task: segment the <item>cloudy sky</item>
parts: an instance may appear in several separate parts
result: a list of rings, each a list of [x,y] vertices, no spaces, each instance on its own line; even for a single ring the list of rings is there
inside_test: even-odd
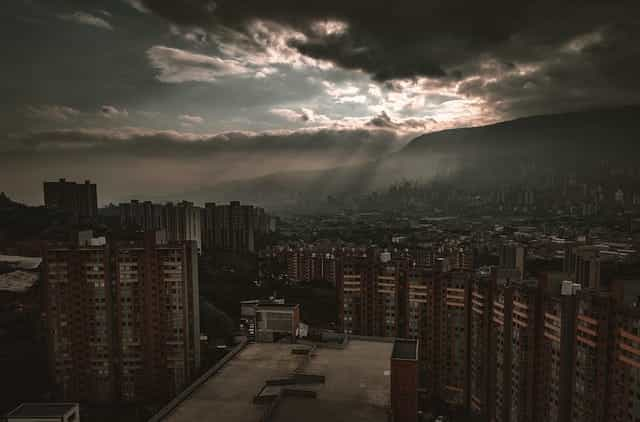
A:
[[[41,183],[45,178],[93,179],[99,183],[100,203],[147,195],[176,194],[201,186],[289,170],[312,170],[353,164],[390,153],[418,134],[444,128],[478,125],[521,116],[636,103],[640,100],[640,12],[635,1],[534,1],[326,0],[309,2],[293,0],[4,0],[0,21],[2,60],[0,84],[0,190],[19,200],[35,204],[42,202]]]

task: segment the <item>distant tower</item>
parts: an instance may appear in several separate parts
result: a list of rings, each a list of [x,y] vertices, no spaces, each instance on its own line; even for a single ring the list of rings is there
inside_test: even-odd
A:
[[[517,269],[520,274],[520,279],[524,277],[526,254],[526,249],[524,246],[514,243],[508,243],[501,246],[499,250],[499,267],[505,269]]]
[[[56,182],[44,182],[43,187],[45,207],[52,209],[57,209],[65,211],[77,217],[84,218],[95,218],[97,215],[97,187],[88,180],[83,183],[68,182],[63,178]]]
[[[620,204],[624,203],[624,193],[620,187],[619,187],[615,193],[614,198],[615,198],[615,202]]]

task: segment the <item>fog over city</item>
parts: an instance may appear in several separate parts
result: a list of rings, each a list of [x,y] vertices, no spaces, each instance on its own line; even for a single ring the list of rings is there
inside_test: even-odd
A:
[[[640,422],[640,1],[623,0],[0,0],[0,421],[127,422]]]
[[[308,181],[324,171],[345,176],[323,193],[336,193],[351,185],[368,191],[405,178],[428,181],[438,174],[452,175],[477,158],[460,146],[464,158],[446,159],[425,152],[411,170],[385,162],[417,136],[443,129],[478,126],[526,116],[619,107],[640,101],[638,13],[629,13],[630,1],[604,2],[448,2],[292,1],[128,0],[7,0],[0,18],[4,56],[0,92],[0,190],[28,204],[41,204],[40,182],[63,174],[81,180],[89,173],[100,185],[102,204],[135,197],[164,198],[177,194],[198,200],[198,190],[220,191],[241,183],[247,190],[269,177],[286,180],[304,192]],[[513,132],[511,143],[537,143],[528,128]],[[280,192],[281,186],[271,184],[268,189]],[[264,203],[275,200],[265,194]],[[292,188],[291,197],[301,193]]]

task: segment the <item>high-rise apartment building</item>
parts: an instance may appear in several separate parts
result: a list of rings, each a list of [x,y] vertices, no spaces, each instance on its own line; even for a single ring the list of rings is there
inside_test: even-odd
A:
[[[399,297],[401,293],[401,284],[404,280],[404,268],[402,268],[402,261],[394,261],[388,260],[382,255],[379,263],[375,266],[374,283],[375,298],[374,307],[374,335],[385,337],[394,337],[398,336],[404,321],[401,315]]]
[[[565,249],[565,254],[563,264],[563,271],[571,277],[584,288],[596,289],[600,288],[601,274],[601,258],[599,249],[594,246],[570,246]]]
[[[161,230],[165,231],[169,241],[195,241],[200,252],[202,249],[202,209],[190,202],[184,201],[175,204],[170,202],[165,204],[154,204],[149,201],[141,202],[134,200],[129,203],[123,203],[119,205],[120,211],[120,220],[122,225],[126,227],[134,227],[145,231],[154,230]]]
[[[43,252],[43,278],[46,294],[46,315],[51,375],[57,386],[62,399],[94,402],[137,401],[163,402],[182,390],[198,372],[200,365],[200,340],[197,265],[197,248],[194,242],[168,242],[159,233],[148,232],[143,239],[132,241],[106,242],[104,238],[90,239],[82,243],[47,243]]]
[[[490,379],[491,366],[487,356],[492,355],[491,344],[491,315],[493,307],[493,296],[496,272],[485,268],[472,278],[471,285],[469,339],[469,407],[472,414],[485,418],[488,414],[489,402],[489,392],[491,388]]]
[[[612,343],[609,355],[610,361],[608,377],[609,393],[607,407],[607,422],[640,421],[640,308],[634,306],[633,308],[619,309],[615,314],[612,326],[613,330],[610,336]]]
[[[543,334],[540,338],[540,350],[539,361],[540,373],[538,398],[540,399],[537,413],[539,417],[549,421],[558,422],[570,420],[571,402],[571,396],[573,373],[575,341],[575,309],[576,295],[580,287],[579,284],[568,281],[562,281],[560,285],[549,285],[547,294],[543,302]]]
[[[456,406],[467,406],[469,391],[468,387],[469,337],[469,317],[471,286],[471,273],[466,271],[455,271],[442,274],[440,284],[441,289],[440,298],[440,351],[441,357],[440,362],[441,366],[440,381],[440,395],[446,403]]]
[[[490,421],[504,422],[509,420],[509,403],[511,391],[511,379],[506,377],[505,372],[510,369],[511,357],[511,350],[510,343],[511,335],[510,306],[512,299],[512,291],[503,284],[499,283],[494,294],[494,299],[491,308],[491,319],[492,323],[491,342],[495,356],[495,360],[491,362],[490,377],[490,386],[493,388],[487,392],[491,401],[489,408]]]
[[[441,283],[441,273],[436,269],[429,267],[416,268],[416,273],[411,273],[410,284],[410,299],[414,298],[409,304],[410,309],[416,309],[415,303],[421,304],[416,308],[423,313],[420,319],[418,338],[421,345],[419,350],[421,365],[424,372],[424,376],[428,382],[424,385],[426,397],[430,399],[438,396],[441,383],[441,374],[443,357],[441,353],[442,305],[441,296],[442,292]]]
[[[412,339],[420,339],[422,342],[427,340],[420,337],[427,332],[423,327],[427,324],[428,313],[429,311],[428,305],[429,291],[434,282],[434,275],[431,267],[416,265],[410,265],[407,271],[407,281],[406,285],[407,289],[406,326],[406,332],[402,334],[406,337]]]
[[[342,256],[339,261],[337,283],[340,328],[346,333],[387,337],[405,337],[418,340],[425,346],[420,348],[421,367],[428,381],[425,393],[427,397],[446,397],[451,405],[462,406],[468,401],[469,389],[468,385],[469,321],[471,283],[473,273],[469,271],[442,272],[439,266],[433,267],[418,265],[409,256],[369,250]]]
[[[97,187],[88,180],[83,183],[68,182],[63,178],[56,182],[44,182],[43,186],[45,207],[52,209],[58,209],[67,212],[77,218],[93,218],[97,217]]]
[[[145,231],[164,229],[163,214],[164,205],[155,204],[150,201],[141,202],[137,200],[133,200],[128,203],[121,203],[119,206],[121,226],[132,226],[137,227]]]
[[[407,272],[406,262],[401,260],[393,260],[388,252],[379,253],[373,249],[360,254],[345,255],[340,258],[339,268],[337,272],[337,289],[340,324],[345,333],[385,337],[396,337],[407,331],[407,322],[406,318],[407,306],[405,305]]]
[[[287,275],[289,280],[297,282],[325,281],[333,285],[336,285],[336,273],[337,269],[336,256],[331,252],[313,251],[315,250],[304,248],[293,248],[288,251],[286,256],[287,268]]]
[[[233,201],[228,205],[218,205],[214,203],[206,203],[203,212],[202,238],[204,239],[204,249],[219,249],[240,252],[244,251],[255,252],[258,248],[264,235],[271,231],[272,226],[269,216],[265,213],[264,209],[250,205],[242,205],[237,201]]]
[[[612,309],[612,301],[610,296],[604,292],[584,290],[577,293],[576,306],[575,337],[575,355],[571,404],[571,422],[594,422],[606,420],[607,404],[607,391],[609,383],[609,344]]]
[[[374,335],[374,309],[375,285],[374,281],[375,271],[374,257],[366,254],[351,256],[344,256],[338,272],[337,287],[339,322],[342,329],[346,334],[369,335]]]
[[[474,267],[474,255],[473,251],[462,248],[450,253],[449,259],[449,263],[451,270],[455,270],[472,271]]]
[[[354,250],[339,258],[338,279],[339,324],[345,333],[415,339],[419,340],[420,396],[428,403],[439,402],[468,412],[479,419],[494,422],[577,421],[604,422],[640,421],[640,313],[619,297],[629,280],[611,291],[583,287],[568,273],[548,273],[533,279],[522,279],[518,268],[481,268],[477,271],[452,270],[447,259],[436,259],[433,266],[418,265],[410,254]]]
[[[601,268],[600,251],[596,248],[585,247],[580,249],[576,255],[575,280],[584,288],[598,289],[600,287],[601,275]]]
[[[499,267],[502,269],[516,269],[520,275],[520,279],[524,278],[526,253],[526,248],[522,245],[513,242],[509,242],[500,246],[499,251]]]
[[[492,367],[491,377],[494,381],[495,389],[489,392],[492,396],[490,411],[491,418],[496,421],[535,421],[533,414],[536,372],[535,360],[540,301],[537,280],[512,281],[498,280],[493,304],[492,329],[492,339],[496,357]]]
[[[183,201],[175,204],[167,203],[163,209],[163,225],[162,229],[166,230],[168,239],[172,241],[195,241],[200,252],[202,249],[201,208],[194,205],[192,202]]]

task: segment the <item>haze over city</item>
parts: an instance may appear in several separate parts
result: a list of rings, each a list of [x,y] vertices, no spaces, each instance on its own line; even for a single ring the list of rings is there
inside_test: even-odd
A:
[[[361,1],[181,1],[127,0],[117,1],[9,0],[4,7],[1,26],[4,57],[0,91],[2,95],[0,189],[29,204],[42,203],[38,183],[61,174],[83,180],[88,173],[101,184],[101,204],[139,196],[162,197],[234,180],[246,180],[275,173],[328,169],[383,158],[419,135],[441,129],[482,125],[518,117],[633,104],[639,101],[637,18],[632,2],[523,2],[497,1],[487,3],[402,1],[392,3]]]
[[[637,1],[287,0],[3,0],[0,23],[0,422],[301,422],[640,422],[640,5]]]

